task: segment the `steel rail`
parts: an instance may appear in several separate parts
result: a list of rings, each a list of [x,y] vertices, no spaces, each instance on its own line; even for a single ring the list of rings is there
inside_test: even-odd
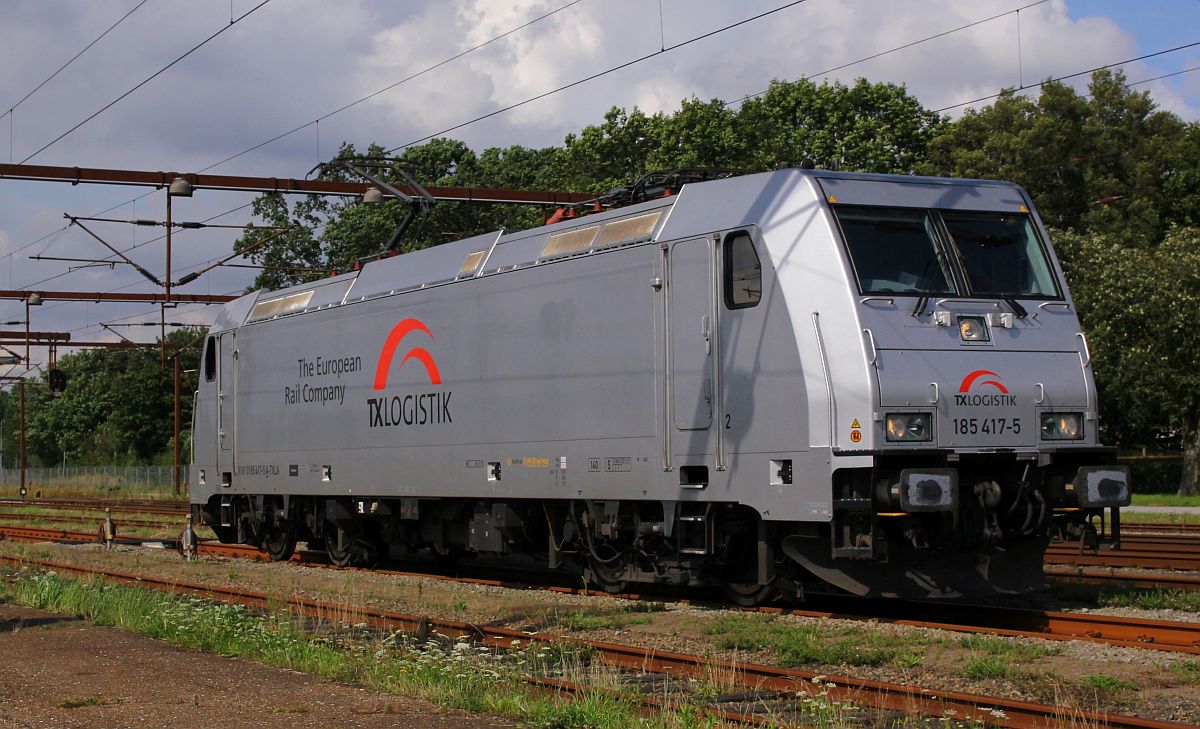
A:
[[[1167,589],[1200,590],[1200,575],[1172,572],[1118,571],[1114,568],[1090,567],[1064,564],[1064,565],[1047,565],[1046,575],[1056,580],[1092,584],[1111,584],[1123,587],[1132,587],[1154,589]]]
[[[1149,532],[1160,533],[1172,533],[1195,534],[1200,535],[1200,523],[1143,522],[1122,521],[1121,530],[1123,535],[1134,533],[1140,534]]]
[[[0,562],[51,569],[61,573],[99,576],[114,582],[176,594],[196,595],[261,609],[284,607],[301,618],[348,619],[385,629],[427,634],[434,632],[455,639],[472,639],[499,649],[532,642],[564,647],[583,647],[593,652],[602,662],[615,667],[700,679],[709,677],[718,670],[747,688],[793,694],[824,694],[834,701],[847,701],[879,709],[941,717],[951,712],[956,721],[977,721],[999,726],[1035,729],[1062,726],[1065,721],[1099,727],[1168,729],[1185,725],[1118,714],[1070,709],[1010,699],[939,690],[734,661],[658,651],[598,641],[575,640],[462,622],[394,613],[361,606],[350,606],[296,597],[282,598],[252,591],[153,578],[149,576],[63,564],[47,560],[3,556]]]
[[[1158,569],[1184,571],[1200,571],[1200,555],[1174,554],[1168,552],[1119,550],[1096,552],[1086,551],[1081,553],[1076,549],[1065,549],[1048,549],[1045,555],[1045,563],[1049,565],[1068,565],[1110,567],[1124,567],[1146,569]]]
[[[98,519],[94,516],[88,516],[53,514],[35,514],[0,512],[0,521],[9,522],[26,522],[35,521],[55,523],[82,524],[96,524]],[[178,528],[183,525],[183,521],[161,521],[121,517],[119,521],[121,526],[128,526],[132,528]]]
[[[82,499],[75,500],[65,499],[9,499],[0,499],[0,506],[11,507],[30,507],[69,510],[102,510],[109,508],[115,512],[172,515],[187,515],[189,506],[184,502],[147,500],[131,501],[100,499],[96,500]]]
[[[876,602],[865,613],[766,606],[750,609],[756,612],[814,618],[877,622],[962,633],[1067,641],[1076,640],[1115,646],[1200,655],[1200,624],[1127,617],[942,603],[909,601]],[[569,594],[585,594],[589,591],[580,588],[537,585],[527,582],[490,578],[474,578],[389,569],[371,569],[376,574],[417,577],[517,589],[539,589]],[[56,529],[0,527],[0,536],[19,541],[62,541],[79,542],[98,541],[95,535]],[[250,545],[226,544],[210,540],[197,542],[197,554],[267,562],[270,558],[266,553]],[[297,551],[291,561],[310,566],[333,567],[322,552]],[[151,540],[125,535],[116,542],[135,545],[148,541],[175,546],[175,540]],[[932,612],[942,616],[942,620],[928,620],[906,616]],[[628,599],[644,599],[638,595],[628,595]]]

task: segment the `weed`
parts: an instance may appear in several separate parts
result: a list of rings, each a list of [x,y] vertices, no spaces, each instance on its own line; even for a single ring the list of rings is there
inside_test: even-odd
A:
[[[57,705],[61,708],[72,709],[96,706],[106,706],[113,703],[99,696],[93,696],[85,699],[79,699],[65,700]]]
[[[1063,648],[1059,646],[1026,643],[1006,638],[973,635],[959,639],[959,645],[964,649],[981,652],[987,655],[1000,657],[1012,660],[1018,659],[1025,660],[1053,655],[1059,655],[1063,652]]]
[[[977,680],[996,679],[1003,679],[1008,678],[1013,674],[1014,670],[1009,659],[1002,655],[985,654],[968,656],[964,661],[963,675],[968,678]]]
[[[901,665],[919,664],[922,656],[912,648],[926,644],[924,639],[912,635],[899,642],[895,636],[854,627],[834,627],[821,620],[796,624],[778,620],[773,616],[752,615],[722,618],[707,629],[708,633],[718,636],[717,643],[720,648],[754,650],[773,649],[785,667],[812,664],[840,664],[878,666],[900,661]]]
[[[1184,661],[1178,661],[1170,665],[1171,670],[1179,674],[1186,682],[1200,684],[1200,660],[1188,660]]]
[[[1107,607],[1130,607],[1153,610],[1175,610],[1191,612],[1200,612],[1200,592],[1180,589],[1170,590],[1157,589],[1153,590],[1130,590],[1109,591],[1101,592],[1097,599],[1098,604]]]
[[[303,622],[286,613],[258,614],[243,607],[168,595],[147,589],[65,579],[55,575],[21,572],[10,582],[0,582],[0,599],[41,609],[84,617],[98,624],[116,626],[190,648],[237,656],[338,681],[354,682],[376,690],[424,698],[450,708],[518,718],[535,727],[614,727],[641,726],[657,729],[683,726],[682,715],[671,709],[649,721],[639,716],[633,703],[600,692],[575,699],[532,691],[525,680],[528,675],[553,676],[588,685],[603,684],[605,669],[593,667],[590,652],[573,646],[524,645],[517,640],[504,652],[437,637],[422,644],[398,632],[384,636],[357,628],[326,631],[321,638],[307,633]],[[276,713],[308,713],[305,705],[277,706]],[[100,705],[98,697],[74,702],[77,706]]]
[[[468,606],[467,602],[461,601],[454,604],[451,608],[456,612],[465,612]]]
[[[1137,690],[1137,685],[1133,683],[1110,676],[1104,675],[1093,675],[1085,677],[1082,681],[1083,684],[1096,690],[1101,693],[1115,693],[1120,691],[1133,690]]]

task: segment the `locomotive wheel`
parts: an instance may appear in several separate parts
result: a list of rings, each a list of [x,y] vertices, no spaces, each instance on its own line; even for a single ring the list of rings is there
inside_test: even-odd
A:
[[[611,594],[620,594],[628,591],[629,581],[621,577],[624,573],[627,562],[626,556],[608,545],[600,545],[599,550],[601,554],[599,559],[595,554],[589,556],[588,564],[591,575],[591,581],[604,592]]]
[[[327,522],[324,542],[327,555],[333,564],[340,567],[350,566],[354,562],[355,550],[355,538],[345,530],[335,525],[331,522]]]
[[[738,605],[745,607],[757,607],[770,601],[777,596],[777,592],[773,584],[760,585],[753,583],[725,583],[723,589],[728,599]]]
[[[295,527],[291,523],[284,521],[265,526],[260,548],[267,552],[272,561],[286,561],[290,559],[295,551],[297,539]]]

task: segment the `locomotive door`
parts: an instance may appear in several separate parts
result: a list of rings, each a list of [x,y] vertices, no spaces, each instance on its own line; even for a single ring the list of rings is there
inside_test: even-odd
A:
[[[217,375],[217,441],[218,465],[221,472],[223,485],[228,484],[231,480],[224,477],[226,473],[231,475],[234,470],[236,435],[235,395],[236,387],[236,332],[225,332],[220,335],[219,346],[219,363]]]
[[[714,391],[713,375],[714,325],[714,279],[711,241],[702,238],[677,242],[670,247],[667,300],[670,363],[669,367],[672,419],[677,430],[696,431],[709,429],[712,422]]]

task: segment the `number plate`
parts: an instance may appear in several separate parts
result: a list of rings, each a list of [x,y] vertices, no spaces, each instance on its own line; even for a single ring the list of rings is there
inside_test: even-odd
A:
[[[953,418],[953,431],[955,435],[1020,435],[1022,431],[1022,418],[973,418]]]

